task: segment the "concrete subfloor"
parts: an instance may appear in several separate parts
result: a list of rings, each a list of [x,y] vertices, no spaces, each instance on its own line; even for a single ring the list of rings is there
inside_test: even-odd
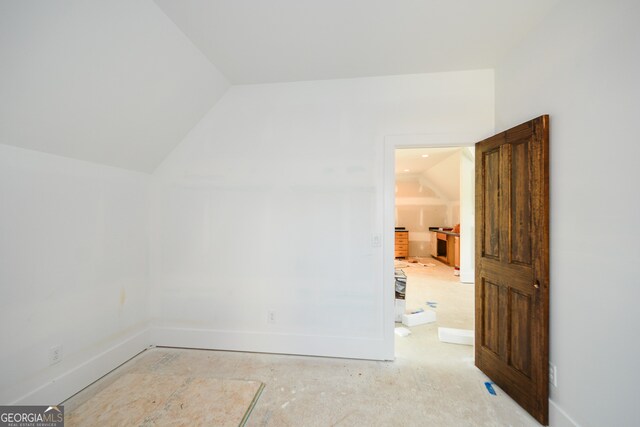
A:
[[[388,426],[411,425],[456,426],[540,426],[537,422],[495,385],[497,396],[489,395],[483,383],[489,380],[473,365],[473,350],[471,346],[441,343],[437,335],[437,325],[461,328],[472,328],[473,287],[449,281],[447,268],[411,266],[405,269],[408,277],[407,308],[420,308],[428,300],[438,301],[438,322],[410,328],[413,334],[403,338],[396,336],[396,361],[388,362],[285,355],[165,348],[154,348],[146,351],[64,403],[66,413],[71,412],[126,373],[187,376],[197,378],[236,379],[264,382],[265,387],[247,422],[247,426]],[[428,275],[440,280],[429,285]],[[192,425],[203,425],[195,418]],[[470,300],[471,314],[467,311]]]

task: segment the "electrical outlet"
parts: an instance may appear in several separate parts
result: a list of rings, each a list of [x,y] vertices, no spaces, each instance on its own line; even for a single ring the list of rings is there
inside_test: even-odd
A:
[[[552,386],[557,387],[557,370],[556,366],[551,363],[549,363],[549,382]]]
[[[269,310],[268,313],[267,318],[267,322],[270,324],[274,324],[276,320],[275,319],[275,311],[273,310]]]
[[[380,234],[374,234],[372,237],[372,247],[380,247],[382,244],[382,239]]]
[[[53,365],[59,363],[62,359],[62,345],[57,345],[55,346],[50,348],[49,351],[49,365]]]

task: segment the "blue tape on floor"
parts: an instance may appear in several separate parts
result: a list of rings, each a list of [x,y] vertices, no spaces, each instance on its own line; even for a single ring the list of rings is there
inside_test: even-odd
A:
[[[496,394],[496,393],[493,387],[491,382],[484,382],[485,386],[490,394],[495,396]]]

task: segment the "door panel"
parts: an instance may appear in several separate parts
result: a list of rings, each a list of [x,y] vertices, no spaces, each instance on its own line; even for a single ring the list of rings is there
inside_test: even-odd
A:
[[[531,205],[530,194],[528,190],[530,183],[530,167],[529,146],[524,140],[511,145],[510,177],[511,187],[510,185],[511,219],[511,246],[510,250],[511,258],[511,262],[519,263],[527,265],[531,265],[531,237],[530,233],[531,221]],[[529,195],[526,197],[517,197],[517,195]]]
[[[549,293],[548,256],[549,239],[548,232],[548,116],[542,116],[476,144],[476,365],[541,423],[546,425],[548,421],[548,298]]]
[[[511,340],[511,358],[510,365],[530,378],[531,376],[531,353],[529,347],[531,340],[531,297],[514,290],[510,290],[511,300],[510,308],[511,328],[510,334]]]
[[[493,331],[499,329],[499,286],[488,281],[483,281],[483,294],[484,292],[483,304],[484,319],[482,326],[483,335],[481,341],[484,347],[496,353],[499,353],[499,344],[498,339],[499,335],[491,333]]]
[[[483,196],[485,205],[491,207],[497,207],[499,202],[500,184],[500,173],[499,150],[496,149],[483,154],[483,161],[485,170],[484,181],[485,192]],[[500,219],[500,209],[487,209],[483,219],[484,221],[484,246],[482,252],[484,256],[498,259],[500,255],[499,229]]]

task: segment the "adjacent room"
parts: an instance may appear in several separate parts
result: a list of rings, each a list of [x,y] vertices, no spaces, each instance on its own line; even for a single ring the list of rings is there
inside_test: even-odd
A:
[[[473,360],[474,312],[473,259],[473,253],[467,253],[464,262],[465,278],[461,278],[461,240],[467,240],[463,252],[473,248],[474,235],[467,230],[473,226],[474,197],[473,188],[474,165],[473,151],[466,147],[444,147],[440,148],[413,148],[397,149],[395,153],[395,206],[394,273],[396,282],[395,311],[396,357],[409,359],[433,369],[438,365],[449,364],[459,373]],[[513,423],[526,424],[528,420],[520,419]],[[461,234],[461,222],[465,227],[465,235]],[[473,400],[472,396],[466,396],[467,401]]]
[[[640,3],[635,0],[328,1],[188,0],[0,0],[0,425],[31,410],[58,425],[180,425],[327,426],[334,425],[537,426],[634,426],[640,418],[637,324],[640,293],[640,205],[630,190],[640,179],[640,149],[633,125],[640,111]],[[503,274],[499,262],[523,275]]]
[[[395,240],[394,244],[395,272],[401,285],[406,283],[406,291],[396,303],[396,321],[405,324],[396,329],[396,335],[422,333],[437,334],[441,341],[473,345],[474,315],[474,267],[473,256],[474,232],[474,151],[469,147],[443,147],[439,148],[415,148],[397,149],[395,155]],[[428,324],[432,327],[417,327]],[[406,326],[417,326],[408,330]]]

